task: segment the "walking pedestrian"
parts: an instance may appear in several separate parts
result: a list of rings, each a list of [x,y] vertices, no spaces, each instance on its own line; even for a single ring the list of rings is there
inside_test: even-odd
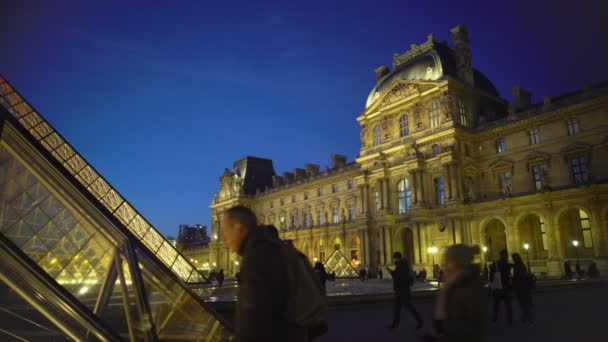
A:
[[[518,253],[512,254],[513,264],[513,289],[522,313],[522,323],[529,325],[533,325],[532,306],[532,299],[531,292],[533,285],[533,277],[527,269],[521,257]]]
[[[435,264],[433,267],[433,278],[437,280],[439,280],[440,276],[440,268],[438,264]]]
[[[314,270],[320,281],[322,285],[323,293],[325,296],[326,292],[326,284],[328,277],[328,275],[323,264],[319,261],[317,261],[314,266]]]
[[[378,272],[378,276],[381,281],[383,278],[383,273],[381,268],[379,268]]]
[[[221,268],[220,270],[216,276],[216,278],[218,282],[219,287],[222,287],[222,285],[224,281],[225,277],[223,268],[222,270]]]
[[[482,340],[484,327],[487,297],[484,288],[484,284],[480,276],[480,268],[478,264],[473,264],[474,256],[480,252],[479,246],[467,246],[463,244],[456,244],[447,248],[444,256],[445,260],[445,271],[443,284],[438,293],[433,318],[433,322],[430,336],[426,336],[426,341],[457,341],[476,342]]]
[[[287,302],[290,291],[289,284],[288,264],[285,256],[283,243],[269,234],[267,230],[259,228],[256,224],[256,216],[251,210],[243,206],[236,206],[225,211],[222,223],[224,240],[231,250],[239,254],[242,258],[240,273],[240,285],[238,289],[238,298],[236,306],[235,327],[236,341],[308,341],[308,329],[293,322],[288,321],[286,313]]]
[[[506,309],[508,323],[512,325],[512,305],[511,301],[512,289],[512,278],[511,274],[512,266],[508,261],[508,254],[506,250],[501,250],[499,254],[499,260],[493,263],[490,269],[490,279],[489,279],[493,297],[493,313],[492,318],[493,322],[497,322],[499,307],[501,302],[504,302]]]
[[[598,279],[599,277],[599,271],[597,267],[597,264],[593,261],[590,262],[588,269],[588,276],[592,279]]]
[[[367,274],[366,268],[362,267],[359,273],[360,280],[363,282],[365,281]]]
[[[393,286],[395,293],[395,298],[393,318],[392,324],[388,327],[389,331],[397,331],[399,327],[401,311],[402,307],[405,307],[411,314],[417,323],[416,330],[422,329],[423,321],[419,313],[411,303],[411,293],[410,288],[414,282],[411,276],[410,268],[408,262],[402,256],[401,252],[395,252],[393,255],[393,260],[395,264],[395,269],[393,270],[386,268],[393,278]]]
[[[573,278],[573,270],[572,272],[570,261],[565,261],[564,264],[564,270],[566,279],[570,280],[571,279]]]

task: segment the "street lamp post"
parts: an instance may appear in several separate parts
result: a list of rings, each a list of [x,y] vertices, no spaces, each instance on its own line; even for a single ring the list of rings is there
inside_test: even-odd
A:
[[[573,240],[572,243],[575,249],[576,259],[576,264],[575,269],[580,279],[579,269],[580,270],[579,258],[578,251],[579,241],[577,240]]]
[[[523,247],[524,247],[526,255],[527,262],[528,266],[528,272],[531,272],[531,269],[529,259],[529,255],[528,251],[530,246],[529,245],[528,243],[524,243]]]

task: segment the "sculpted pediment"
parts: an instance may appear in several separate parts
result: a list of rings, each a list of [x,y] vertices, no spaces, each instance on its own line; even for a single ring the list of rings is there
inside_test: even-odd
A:
[[[432,85],[426,85],[414,83],[406,82],[398,82],[388,91],[382,100],[380,107],[388,105],[402,99],[408,98],[412,96],[420,94],[420,93],[432,88]]]

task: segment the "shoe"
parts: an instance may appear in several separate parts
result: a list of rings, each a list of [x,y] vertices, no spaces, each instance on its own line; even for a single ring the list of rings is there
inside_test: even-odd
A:
[[[399,326],[389,325],[387,328],[388,331],[391,332],[397,332],[399,330]]]

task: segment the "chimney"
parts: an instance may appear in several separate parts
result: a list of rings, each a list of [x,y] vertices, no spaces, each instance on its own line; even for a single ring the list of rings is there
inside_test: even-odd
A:
[[[294,180],[294,174],[290,172],[283,172],[283,179],[285,184],[288,184],[293,182]]]
[[[305,164],[306,176],[309,177],[313,177],[318,175],[319,173],[320,166],[315,164]]]
[[[297,181],[302,180],[306,177],[306,172],[304,169],[300,168],[295,168],[293,172],[295,176],[295,180]]]
[[[544,111],[548,111],[550,109],[552,100],[550,96],[544,96],[543,99],[543,109]]]
[[[332,165],[332,169],[336,169],[343,168],[346,164],[346,156],[335,154],[331,154],[330,158],[331,158]]]
[[[389,69],[386,65],[383,65],[375,69],[376,78],[376,82],[378,82],[391,71]]]
[[[454,46],[456,61],[457,61],[458,77],[462,80],[473,86],[474,86],[474,77],[471,58],[469,35],[467,29],[463,24],[451,29]]]
[[[531,93],[528,91],[522,88],[518,87],[513,87],[512,90],[512,95],[514,108],[515,112],[530,106],[531,104]]]

